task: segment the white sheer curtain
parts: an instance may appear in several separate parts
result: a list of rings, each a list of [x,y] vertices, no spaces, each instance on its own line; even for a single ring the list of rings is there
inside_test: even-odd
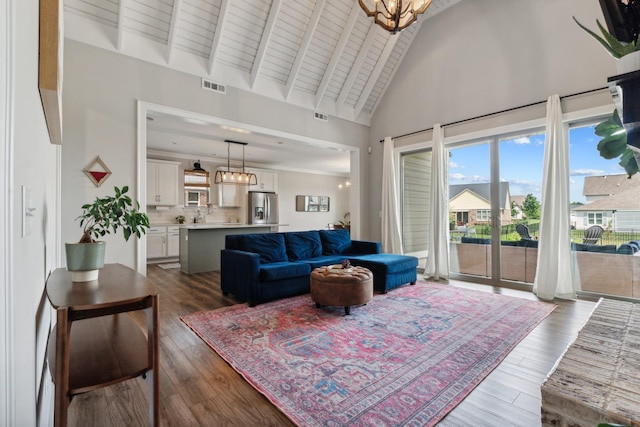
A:
[[[551,95],[547,101],[546,136],[544,155],[541,215],[536,277],[534,284],[534,293],[540,298],[550,300],[555,297],[564,298],[574,298],[576,294],[571,263],[569,203],[569,147],[567,139],[568,132],[562,121],[562,113],[559,95]]]
[[[396,171],[394,163],[394,144],[391,137],[386,137],[384,141],[383,164],[382,187],[382,234],[381,243],[383,252],[387,253],[402,254],[402,250],[401,227],[399,215],[399,200],[397,195],[396,178]]]
[[[431,196],[429,230],[428,255],[424,276],[436,280],[449,278],[450,267],[448,212],[449,195],[448,186],[448,153],[444,146],[444,132],[440,124],[435,124],[433,130]]]

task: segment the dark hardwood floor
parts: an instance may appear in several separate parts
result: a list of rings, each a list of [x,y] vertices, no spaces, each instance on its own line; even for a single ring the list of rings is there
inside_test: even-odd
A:
[[[180,321],[180,316],[198,311],[209,310],[238,303],[234,299],[223,296],[219,288],[219,273],[182,274],[178,269],[164,270],[155,265],[149,265],[148,277],[160,292],[160,347],[161,426],[292,426],[290,420],[251,386],[186,326]],[[469,396],[440,422],[438,426],[491,426],[502,425],[531,427],[540,425],[540,386],[557,360],[591,313],[595,303],[586,301],[558,301],[558,307],[525,338],[507,357]],[[148,424],[147,384],[139,378],[77,396],[72,400],[69,410],[69,426],[143,426]],[[537,299],[532,293],[461,282],[451,282],[453,286],[499,293],[530,299]],[[137,312],[134,317],[143,325],[144,315]]]

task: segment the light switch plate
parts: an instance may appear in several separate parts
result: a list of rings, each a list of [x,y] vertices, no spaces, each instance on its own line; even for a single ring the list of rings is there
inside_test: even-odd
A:
[[[22,185],[22,237],[28,236],[31,232],[31,220],[34,216],[35,208],[31,208],[31,193],[29,189]]]

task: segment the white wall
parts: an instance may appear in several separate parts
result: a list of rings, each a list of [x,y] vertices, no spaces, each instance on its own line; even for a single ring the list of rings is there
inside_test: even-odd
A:
[[[140,100],[300,135],[360,147],[367,143],[368,127],[333,118],[327,123],[314,120],[310,111],[229,87],[226,96],[202,90],[199,78],[157,66],[73,41],[67,40],[65,47],[65,88],[63,102],[65,134],[65,143],[63,147],[62,202],[62,240],[76,240],[80,237],[78,224],[72,220],[80,213],[80,206],[96,197],[111,191],[114,185],[136,187],[136,101]],[[118,262],[135,267],[135,243],[111,236],[108,240],[106,262]],[[100,156],[113,173],[101,187],[96,189],[81,171],[96,155]],[[361,168],[361,176],[368,171]]]
[[[373,148],[370,170],[370,226],[376,240],[380,235],[380,221],[377,215],[380,209],[380,197],[376,190],[381,186],[382,144],[377,142],[387,136],[395,136],[432,127],[436,123],[445,124],[544,100],[551,94],[566,95],[607,86],[607,76],[616,74],[615,61],[606,54],[601,46],[575,24],[572,15],[590,28],[596,28],[596,17],[604,23],[598,1],[570,0],[485,0],[461,2],[423,23],[372,120],[370,143]]]
[[[289,224],[289,227],[281,227],[279,231],[299,231],[321,229],[327,228],[329,223],[338,223],[349,210],[348,205],[349,189],[339,189],[338,185],[348,180],[344,177],[321,175],[286,171],[278,173],[279,213],[279,219],[281,223]],[[330,205],[329,212],[296,212],[296,195],[326,196],[330,197]]]
[[[56,244],[58,195],[56,189],[59,148],[50,144],[38,88],[38,0],[10,1],[14,14],[13,28],[14,56],[8,60],[13,69],[13,114],[9,127],[11,132],[9,144],[13,150],[9,152],[11,211],[10,223],[12,235],[7,249],[10,253],[11,267],[11,279],[8,305],[11,311],[9,327],[11,339],[10,358],[14,364],[8,366],[15,384],[12,397],[13,426],[34,426],[39,418],[47,421],[52,389],[45,370],[44,359],[47,337],[51,322],[51,311],[44,293],[46,278],[55,267],[59,249]],[[36,209],[31,220],[30,234],[22,236],[22,186],[30,190],[32,207]]]

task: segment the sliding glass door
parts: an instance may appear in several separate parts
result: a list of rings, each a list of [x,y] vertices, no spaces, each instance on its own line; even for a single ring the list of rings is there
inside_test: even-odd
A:
[[[469,277],[475,280],[492,278],[491,251],[492,221],[491,149],[492,140],[485,140],[459,146],[455,146],[449,149],[449,221],[450,237],[451,273]]]
[[[539,224],[544,143],[544,134],[540,132],[498,135],[481,140],[462,142],[449,147],[449,217],[451,268],[452,277],[494,284],[515,283],[516,287],[530,287],[534,280],[537,257],[537,240]],[[420,257],[422,267],[426,261],[429,236],[429,208],[430,204],[431,154],[430,149],[401,155],[401,164],[403,239],[405,252]]]
[[[606,160],[599,156],[596,146],[601,138],[595,135],[595,126],[599,121],[576,124],[569,129],[571,185],[570,186],[571,203],[568,208],[570,213],[573,266],[582,292],[601,296],[612,295],[618,297],[633,299],[640,298],[639,274],[640,268],[640,208],[640,175],[636,174],[629,178],[623,168],[618,165],[619,159]]]
[[[401,187],[402,209],[402,234],[404,253],[418,257],[419,261],[419,269],[424,269],[428,253],[429,230],[430,216],[429,212],[431,196],[431,150],[423,150],[418,152],[404,154],[401,158],[401,168],[402,172]]]

